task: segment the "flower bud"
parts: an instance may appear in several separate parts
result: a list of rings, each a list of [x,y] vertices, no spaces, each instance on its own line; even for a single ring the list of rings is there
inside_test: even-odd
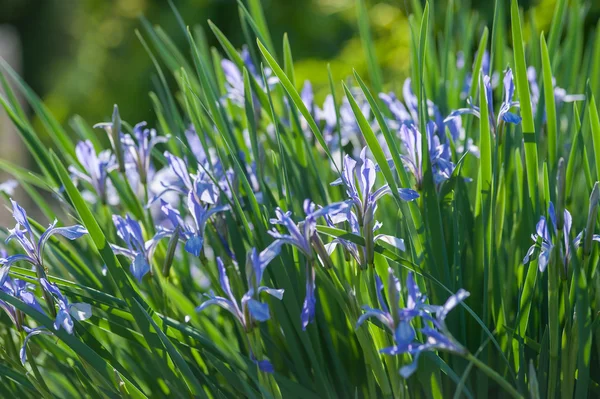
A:
[[[121,139],[121,120],[118,107],[115,103],[112,118],[112,125],[110,131],[111,144],[112,144],[114,152],[118,162],[120,172],[125,174],[125,167],[124,156],[122,148]]]
[[[596,223],[598,208],[598,203],[600,199],[600,189],[597,181],[594,185],[592,192],[590,196],[588,218],[585,231],[584,243],[583,248],[583,252],[584,256],[588,256],[591,252],[594,228]]]
[[[323,265],[326,269],[330,269],[334,266],[330,256],[328,253],[322,240],[315,232],[311,238],[311,242],[312,246],[316,252]]]
[[[166,255],[162,269],[162,273],[164,277],[168,277],[173,262],[175,251],[176,250],[180,235],[181,227],[178,225],[173,232],[168,244]]]
[[[564,223],[565,196],[565,182],[566,178],[565,171],[565,160],[561,157],[558,163],[556,194],[557,201],[556,212],[557,228],[559,231],[563,229]]]

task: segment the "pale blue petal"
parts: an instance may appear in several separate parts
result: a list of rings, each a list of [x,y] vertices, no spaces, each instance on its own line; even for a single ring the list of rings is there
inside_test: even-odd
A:
[[[270,314],[268,304],[260,302],[254,299],[249,299],[247,303],[248,310],[254,319],[260,322],[266,321],[270,319]]]

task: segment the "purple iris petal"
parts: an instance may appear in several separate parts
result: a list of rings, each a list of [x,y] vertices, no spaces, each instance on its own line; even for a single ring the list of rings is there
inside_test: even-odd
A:
[[[37,328],[31,329],[25,326],[22,326],[27,334],[23,342],[23,344],[20,350],[20,359],[23,365],[26,363],[26,348],[29,341],[34,336],[42,334],[47,335],[53,335],[52,333],[43,327],[39,327]]]
[[[266,303],[262,303],[254,299],[249,299],[247,303],[248,310],[254,319],[260,322],[266,321],[270,319],[270,314],[268,305]]]
[[[150,262],[153,256],[155,248],[160,240],[168,236],[169,232],[160,229],[149,241],[144,241],[141,227],[139,223],[128,215],[124,218],[118,215],[113,215],[113,221],[117,231],[117,235],[125,242],[126,248],[111,244],[111,247],[115,253],[128,257],[132,262],[130,266],[130,270],[133,276],[140,282],[147,273],[151,271]]]
[[[315,285],[315,270],[311,267],[307,274],[310,274],[307,276],[306,289],[306,293],[301,313],[301,319],[303,331],[307,329],[308,324],[314,321],[316,300],[315,293],[316,286]]]

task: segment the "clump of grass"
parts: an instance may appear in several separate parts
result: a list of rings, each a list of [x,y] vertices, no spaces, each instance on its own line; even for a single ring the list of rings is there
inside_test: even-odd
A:
[[[587,8],[586,2],[558,0],[549,33],[524,24],[517,2],[496,1],[493,26],[487,28],[456,2],[450,1],[443,34],[432,29],[433,8],[415,1],[411,18],[411,75],[396,95],[377,64],[365,1],[357,1],[358,20],[370,76],[330,77],[330,96],[317,105],[310,83],[295,80],[292,50],[285,35],[282,50],[275,47],[258,0],[239,2],[240,23],[248,41],[239,51],[213,23],[208,24],[222,48],[209,48],[203,28],[187,26],[174,7],[174,14],[188,38],[189,48],[177,49],[162,30],[144,21],[145,32],[136,32],[156,69],[157,85],[150,94],[157,115],[153,127],[121,119],[134,104],[115,106],[110,120],[92,126],[74,117],[71,132],[62,127],[23,81],[2,61],[2,104],[39,167],[35,172],[0,161],[49,221],[57,220],[47,230],[12,200],[16,228],[2,231],[8,240],[0,261],[1,344],[0,391],[3,397],[435,397],[593,397],[598,395],[600,279],[596,249],[600,174],[600,120],[596,106],[599,34],[587,45],[578,18]],[[35,131],[10,87],[23,92],[45,131]],[[15,184],[0,186],[7,201]],[[48,205],[50,196],[60,201],[60,211]],[[510,15],[510,32],[502,23]]]

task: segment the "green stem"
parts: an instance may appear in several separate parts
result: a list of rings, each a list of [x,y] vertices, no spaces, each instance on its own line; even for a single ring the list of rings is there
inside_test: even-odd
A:
[[[548,278],[548,302],[549,334],[550,360],[548,382],[548,398],[554,398],[557,381],[559,365],[560,330],[559,315],[559,291],[560,269],[562,264],[559,250],[560,246],[556,245],[554,250],[553,259],[548,268],[549,273]],[[562,231],[559,230],[556,238],[557,242],[562,242]]]
[[[269,397],[276,399],[281,399],[282,397],[281,392],[277,383],[271,373],[263,372],[262,370],[258,369],[259,384],[265,388]],[[257,327],[247,334],[250,350],[258,360],[261,360],[263,355],[263,346],[259,329]]]
[[[522,395],[500,375],[476,357],[470,353],[465,355],[465,359],[471,362],[492,379],[514,398],[524,398],[524,396]]]

